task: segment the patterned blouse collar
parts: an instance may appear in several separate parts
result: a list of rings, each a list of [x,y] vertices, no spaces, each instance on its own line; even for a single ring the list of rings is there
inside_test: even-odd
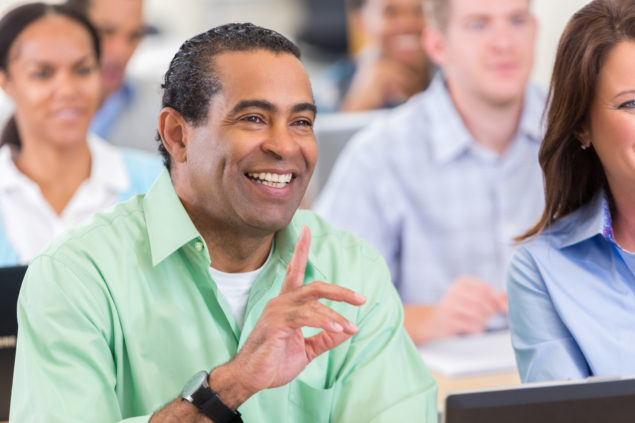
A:
[[[602,236],[607,240],[611,242],[616,243],[613,230],[612,223],[612,218],[609,204],[608,197],[604,191],[602,194],[602,207],[603,215],[602,224],[603,222],[602,229]]]

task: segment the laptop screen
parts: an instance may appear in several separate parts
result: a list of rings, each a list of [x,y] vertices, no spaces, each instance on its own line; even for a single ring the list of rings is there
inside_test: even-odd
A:
[[[607,422],[618,423],[635,421],[635,379],[631,378],[590,378],[585,380],[534,384],[528,384],[511,388],[501,388],[451,394],[446,397],[444,419],[444,423],[474,423],[487,422],[542,423],[569,422],[574,423]]]
[[[9,414],[9,407],[15,357],[15,349],[17,337],[17,319],[16,312],[17,300],[21,284],[27,268],[26,266],[17,266],[0,268],[0,421],[8,420]]]

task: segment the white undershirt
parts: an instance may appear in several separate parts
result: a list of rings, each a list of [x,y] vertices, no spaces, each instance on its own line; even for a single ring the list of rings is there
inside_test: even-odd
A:
[[[117,148],[94,136],[89,136],[88,144],[91,156],[91,167],[90,176],[78,188],[60,215],[55,212],[43,196],[38,185],[17,169],[11,157],[11,148],[8,144],[0,148],[0,219],[9,242],[18,255],[20,263],[28,263],[56,236],[76,225],[85,221],[96,212],[103,210],[119,201],[119,195],[128,188],[130,182],[121,154]]]
[[[241,273],[226,273],[210,267],[209,271],[219,290],[230,307],[232,313],[237,323],[238,328],[242,330],[244,320],[244,316],[250,290],[255,280],[260,273],[271,258],[273,250],[273,245],[266,262],[260,267],[253,271]]]

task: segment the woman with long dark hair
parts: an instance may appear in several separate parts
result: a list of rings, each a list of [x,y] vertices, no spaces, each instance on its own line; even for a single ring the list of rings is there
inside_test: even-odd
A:
[[[540,152],[540,162],[544,173],[546,206],[539,223],[518,239],[527,241],[518,248],[510,266],[508,290],[513,344],[521,377],[524,381],[572,379],[603,375],[635,374],[635,2],[631,0],[594,0],[572,17],[560,40],[550,87],[550,104],[546,134]]]
[[[97,109],[100,96],[99,63],[99,42],[95,30],[84,17],[66,6],[41,3],[30,3],[13,9],[0,20],[0,86],[14,102],[15,110],[0,136],[0,266],[29,262],[53,237],[101,210],[148,188],[160,170],[160,159],[144,153],[118,149],[87,133],[93,115]]]

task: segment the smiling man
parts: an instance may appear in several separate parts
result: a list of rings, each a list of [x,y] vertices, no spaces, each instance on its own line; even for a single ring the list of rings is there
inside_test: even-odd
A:
[[[230,24],[207,31],[183,43],[165,76],[163,104],[158,127],[166,168],[149,192],[96,217],[91,224],[64,235],[31,264],[18,304],[19,334],[11,410],[11,421],[90,422],[238,422],[242,418],[250,422],[351,422],[436,421],[436,385],[403,328],[403,312],[383,260],[377,252],[353,236],[334,229],[309,211],[297,211],[318,157],[312,126],[316,116],[311,89],[296,46],[278,33],[248,24]]]
[[[513,239],[537,220],[543,207],[541,171],[537,160],[541,137],[540,119],[544,106],[544,94],[527,83],[532,66],[536,23],[530,12],[529,0],[425,0],[427,25],[421,38],[427,54],[441,69],[425,92],[415,96],[392,114],[356,136],[339,159],[330,179],[316,205],[316,210],[334,225],[350,230],[380,250],[387,261],[397,288],[405,305],[405,320],[408,331],[417,343],[460,334],[484,332],[487,328],[504,326],[506,313],[505,274]]]

